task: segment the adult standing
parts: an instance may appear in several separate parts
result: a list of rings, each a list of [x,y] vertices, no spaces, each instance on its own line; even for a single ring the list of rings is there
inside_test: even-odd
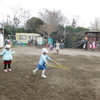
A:
[[[60,44],[57,40],[56,42],[56,52],[59,53],[60,45]]]

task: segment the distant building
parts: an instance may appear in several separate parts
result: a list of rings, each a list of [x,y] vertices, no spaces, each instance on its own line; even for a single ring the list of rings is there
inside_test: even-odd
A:
[[[35,33],[16,33],[16,41],[24,43],[28,43],[29,38],[31,40],[33,40],[37,42],[37,45],[42,45],[43,43],[43,37],[40,36],[42,35]]]

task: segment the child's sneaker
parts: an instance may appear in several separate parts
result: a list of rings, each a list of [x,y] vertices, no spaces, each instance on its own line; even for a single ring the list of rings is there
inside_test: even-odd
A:
[[[11,69],[8,69],[8,71],[11,71]]]
[[[46,76],[45,75],[41,75],[42,78],[46,78]]]
[[[36,73],[36,71],[35,70],[32,71],[33,73],[34,76]]]
[[[4,71],[4,72],[8,72],[6,68]]]

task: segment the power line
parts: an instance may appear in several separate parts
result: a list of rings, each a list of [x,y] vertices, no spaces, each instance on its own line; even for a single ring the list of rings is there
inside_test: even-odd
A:
[[[11,11],[12,9],[12,8],[3,2],[1,0],[0,3],[3,3],[1,4],[3,8],[3,6],[5,6],[7,10],[8,7]],[[1,14],[7,18],[8,18],[8,14],[5,14],[1,12],[0,13]]]
[[[8,15],[6,15],[1,12],[0,12],[2,15],[6,16]]]
[[[12,9],[10,6],[1,1],[0,1],[3,5],[11,9]]]

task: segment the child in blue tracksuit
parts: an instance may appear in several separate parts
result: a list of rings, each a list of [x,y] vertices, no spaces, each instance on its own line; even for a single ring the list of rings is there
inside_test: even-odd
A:
[[[43,48],[42,50],[42,54],[39,61],[37,68],[34,70],[33,71],[34,76],[37,70],[42,70],[42,75],[41,76],[42,78],[46,78],[45,74],[46,64],[48,64],[47,60],[46,59],[52,60],[47,54],[48,52],[46,48]]]
[[[8,44],[4,47],[6,48],[0,53],[0,55],[3,55],[2,60],[3,58],[4,64],[4,72],[12,71],[11,70],[10,64],[11,64],[13,59],[12,54],[16,53],[14,52],[12,52],[10,48],[12,47]],[[7,70],[7,66],[8,64],[8,68]]]

